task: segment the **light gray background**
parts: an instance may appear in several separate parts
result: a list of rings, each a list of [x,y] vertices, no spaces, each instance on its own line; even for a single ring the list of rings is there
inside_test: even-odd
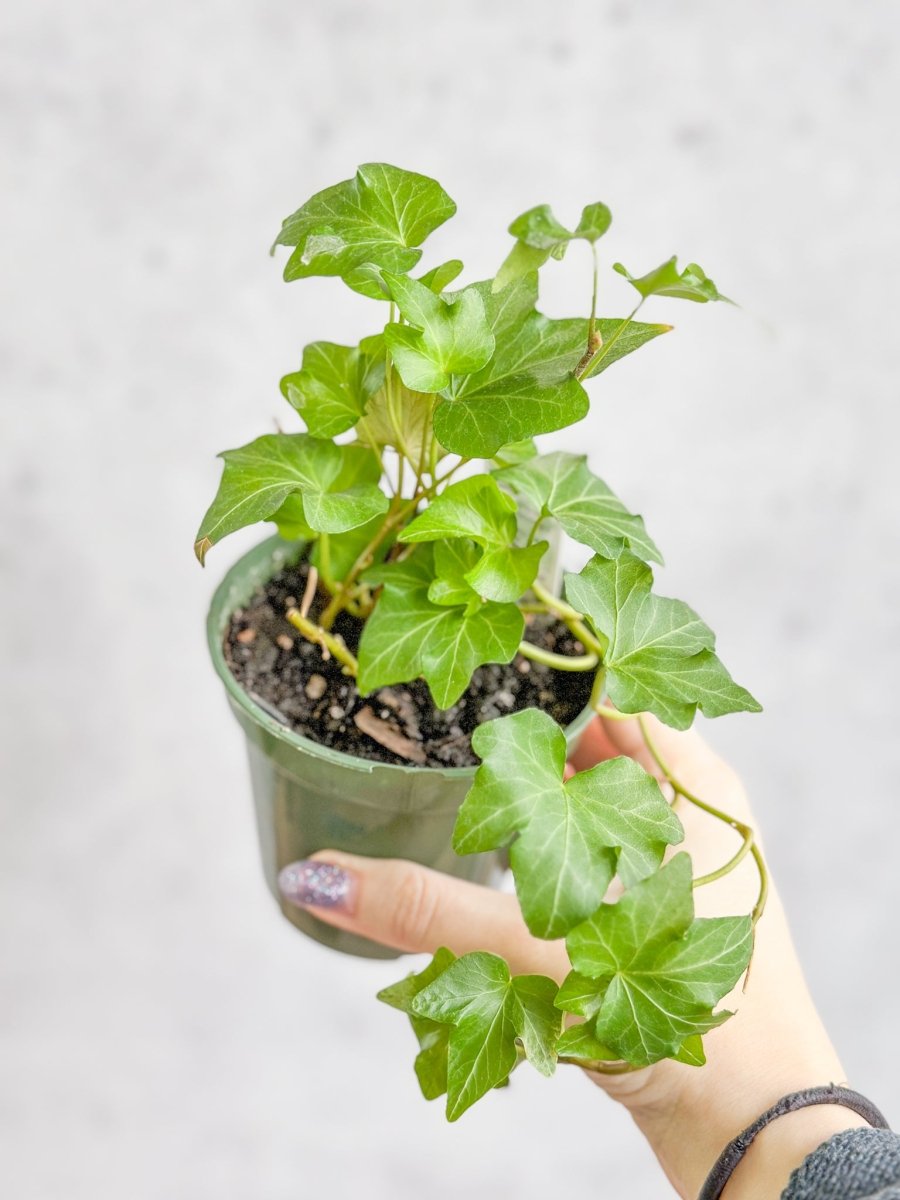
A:
[[[717,630],[724,659],[767,705],[762,718],[729,718],[708,730],[749,780],[814,989],[854,1081],[900,1123],[896,1019],[898,927],[896,677],[900,669],[896,377],[898,10],[894,3],[789,2],[453,3],[32,0],[3,7],[2,98],[2,371],[3,781],[0,844],[0,1158],[4,1193],[22,1200],[271,1200],[308,1195],[538,1197],[563,1183],[571,1199],[670,1195],[629,1120],[573,1072],[549,1084],[528,1073],[454,1127],[416,1095],[409,1031],[371,996],[398,967],[341,959],[298,937],[278,916],[260,881],[241,741],[206,660],[201,623],[213,582],[255,534],[214,551],[206,574],[192,561],[191,538],[218,476],[213,455],[291,418],[275,386],[308,341],[370,332],[371,306],[330,281],[285,286],[265,251],[284,214],[364,161],[381,158],[437,175],[460,204],[460,217],[435,239],[428,261],[458,249],[473,279],[497,266],[512,216],[545,200],[571,221],[586,200],[606,199],[616,217],[604,251],[643,271],[674,251],[702,262],[744,311],[655,303],[680,328],[595,385],[595,411],[579,430],[547,442],[589,448],[595,468],[640,512],[668,556],[661,588],[691,601]],[[577,250],[547,273],[546,306],[558,315],[584,308],[587,264]],[[606,275],[602,305],[615,314],[629,301],[627,285]]]

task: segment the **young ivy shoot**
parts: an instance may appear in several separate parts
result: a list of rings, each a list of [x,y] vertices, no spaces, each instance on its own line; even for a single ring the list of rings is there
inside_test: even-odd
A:
[[[559,669],[593,674],[592,705],[609,717],[638,722],[667,790],[631,759],[617,758],[565,779],[566,738],[550,716],[534,708],[482,724],[471,742],[482,762],[455,824],[454,847],[461,855],[507,847],[524,921],[537,938],[564,939],[572,969],[562,986],[544,976],[515,976],[496,954],[438,952],[426,969],[383,991],[379,998],[407,1013],[420,1045],[415,1071],[427,1099],[445,1095],[451,1121],[507,1078],[523,1059],[548,1076],[560,1061],[618,1073],[669,1058],[701,1067],[704,1035],[731,1015],[717,1006],[749,967],[755,924],[764,909],[768,876],[752,831],[682,786],[662,758],[640,713],[650,713],[676,729],[688,729],[699,709],[709,718],[760,707],[717,657],[713,632],[685,602],[657,595],[651,565],[663,559],[641,520],[572,452],[539,453],[533,438],[577,423],[590,411],[588,388],[601,373],[672,328],[636,319],[648,300],[724,301],[712,280],[693,262],[679,272],[675,257],[637,277],[615,262],[637,299],[624,315],[600,316],[598,243],[611,227],[611,211],[602,203],[588,204],[571,230],[544,204],[522,213],[508,228],[515,242],[493,279],[458,285],[464,264],[455,259],[421,271],[422,242],[455,213],[456,205],[436,180],[386,164],[364,164],[352,178],[319,192],[284,221],[274,247],[289,247],[285,280],[334,275],[371,303],[373,332],[355,345],[321,341],[305,346],[299,366],[281,379],[282,395],[304,424],[304,432],[271,433],[225,453],[221,483],[196,535],[199,562],[225,536],[254,523],[273,522],[283,537],[306,541],[322,601],[313,619],[304,604],[286,614],[299,633],[338,660],[361,694],[422,677],[439,709],[455,704],[479,666],[524,656]],[[679,799],[734,827],[741,840],[732,859],[708,876],[695,877],[686,852],[669,853],[685,836],[672,802]],[[695,919],[692,890],[720,877],[751,854],[761,878],[757,905],[747,916]],[[539,273],[565,257],[572,243],[583,243],[585,283],[582,315],[550,319],[537,309]],[[550,520],[593,555],[557,596],[539,578]],[[572,631],[584,654],[559,656],[527,641],[526,613],[550,613]],[[332,627],[344,610],[364,622],[355,654]],[[606,899],[616,879],[618,900]]]

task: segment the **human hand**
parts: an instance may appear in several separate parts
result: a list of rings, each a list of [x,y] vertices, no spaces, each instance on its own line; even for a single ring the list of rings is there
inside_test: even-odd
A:
[[[668,1060],[629,1074],[591,1076],[608,1095],[628,1108],[680,1197],[694,1197],[718,1155],[732,1138],[785,1093],[843,1079],[844,1072],[809,995],[776,891],[771,889],[764,917],[759,921],[753,963],[743,992],[738,987],[724,1003],[738,1015],[704,1037],[708,1064],[700,1069]],[[515,897],[452,878],[407,861],[368,859],[324,849],[307,864],[288,866],[280,877],[284,894],[330,924],[407,952],[429,952],[445,945],[457,955],[485,949],[505,957],[513,973],[543,973],[561,981],[571,968],[563,943],[534,939],[524,924]],[[866,1123],[849,1110],[829,1106],[804,1109],[768,1126],[748,1152],[728,1185],[727,1200],[764,1200],[780,1196],[791,1170],[833,1133]],[[644,717],[654,742],[674,775],[687,788],[746,824],[754,824],[745,792],[734,771],[709,749],[696,732],[679,733]],[[596,719],[588,729],[572,759],[576,770],[624,753],[657,777],[662,775],[646,745],[637,720]],[[686,835],[680,848],[691,853],[695,877],[714,871],[735,853],[734,831],[682,801],[678,810]],[[757,897],[758,878],[749,855],[727,876],[695,891],[697,915],[708,916],[749,912]]]

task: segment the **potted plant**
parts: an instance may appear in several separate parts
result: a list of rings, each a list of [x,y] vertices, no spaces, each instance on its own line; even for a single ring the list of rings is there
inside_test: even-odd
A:
[[[669,1057],[702,1064],[702,1035],[730,1015],[714,1009],[749,966],[754,927],[765,905],[766,871],[751,831],[682,786],[663,762],[640,714],[650,712],[678,730],[690,726],[698,709],[709,717],[760,707],[717,658],[713,632],[685,603],[656,594],[651,564],[663,561],[644,525],[589,468],[584,454],[537,451],[533,438],[578,422],[589,410],[587,383],[671,327],[636,320],[646,300],[657,296],[703,303],[725,299],[696,263],[679,272],[675,258],[639,277],[614,264],[638,294],[630,314],[614,318],[598,316],[598,243],[611,225],[608,207],[590,203],[571,231],[544,204],[520,215],[509,228],[515,243],[494,279],[450,289],[463,267],[456,259],[417,274],[422,242],[456,210],[437,181],[386,164],[366,164],[354,177],[315,195],[284,222],[275,244],[291,248],[284,279],[335,276],[376,305],[373,334],[354,346],[315,341],[280,385],[305,427],[305,432],[272,432],[224,455],[223,480],[196,536],[198,559],[226,535],[259,521],[273,522],[279,532],[238,562],[216,593],[209,619],[210,652],[247,736],[265,868],[273,893],[279,868],[326,846],[372,855],[405,857],[486,882],[507,850],[523,917],[534,936],[566,940],[573,970],[560,989],[550,978],[514,977],[495,954],[439,952],[425,970],[380,994],[408,1013],[421,1045],[416,1067],[425,1096],[446,1095],[451,1120],[505,1079],[523,1057],[548,1075],[560,1058],[618,1072]],[[566,750],[594,711],[639,722],[672,796],[631,759],[617,758],[566,780]],[[552,320],[537,311],[538,273],[551,260],[562,260],[571,242],[585,242],[594,266],[588,316]],[[742,841],[733,858],[708,877],[694,878],[688,854],[665,855],[684,836],[674,803],[680,799],[735,827]],[[760,868],[760,899],[748,916],[694,920],[692,890],[735,867],[749,853]],[[392,955],[287,905],[284,913],[314,937],[354,953]],[[548,563],[560,528],[593,556],[560,587]],[[614,904],[606,899],[614,876],[624,890]]]

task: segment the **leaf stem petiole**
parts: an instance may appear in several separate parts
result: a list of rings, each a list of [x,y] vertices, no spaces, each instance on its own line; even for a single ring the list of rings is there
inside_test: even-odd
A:
[[[577,656],[561,655],[545,650],[526,641],[521,641],[517,651],[524,657],[558,670],[576,672],[592,670],[598,665],[599,659],[596,654],[590,654]]]
[[[744,838],[742,848],[720,869],[694,881],[695,886],[720,878],[734,868],[749,853],[753,856],[759,875],[759,889],[757,901],[751,914],[751,922],[755,926],[763,914],[766,904],[769,887],[768,871],[760,850],[755,841],[752,828],[698,797],[687,789],[674,775],[662,756],[648,728],[643,716],[639,715],[638,720],[642,735],[648,750],[666,780],[677,795],[731,827]]]

